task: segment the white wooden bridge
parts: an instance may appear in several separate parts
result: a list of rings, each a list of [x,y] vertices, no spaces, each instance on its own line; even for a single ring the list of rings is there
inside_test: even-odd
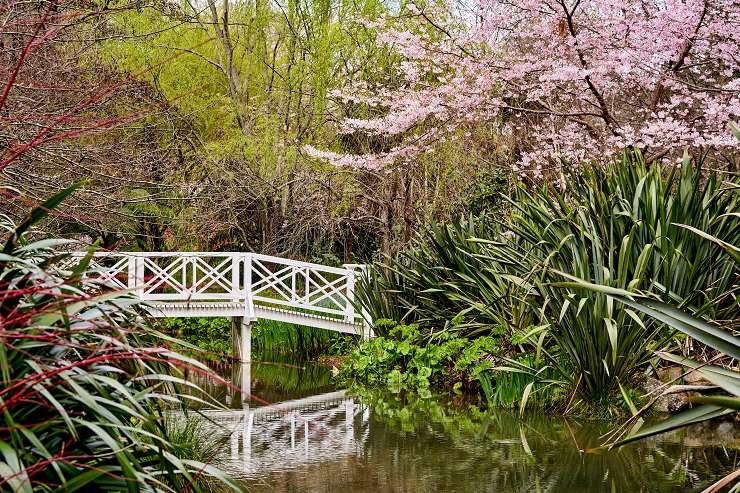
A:
[[[171,252],[95,252],[84,277],[113,288],[133,291],[150,315],[156,317],[232,317],[235,334],[235,350],[243,362],[251,360],[251,337],[250,324],[258,319],[268,319],[369,337],[371,333],[369,316],[355,308],[355,285],[357,277],[363,272],[364,266],[356,264],[345,264],[340,268],[253,253]],[[86,254],[76,251],[71,257],[78,259]]]

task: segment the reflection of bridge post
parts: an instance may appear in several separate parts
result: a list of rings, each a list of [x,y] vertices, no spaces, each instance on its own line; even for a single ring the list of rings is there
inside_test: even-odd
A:
[[[243,406],[248,406],[251,402],[251,362],[240,363],[241,371],[241,379],[240,383],[241,395],[241,401]]]
[[[353,440],[354,436],[354,399],[350,398],[345,401],[345,429],[346,433],[345,438],[345,446],[349,447]]]
[[[296,412],[292,410],[291,415],[291,449],[295,449],[295,439],[296,417]]]
[[[309,446],[308,439],[309,429],[308,418],[304,419],[304,455],[307,459],[308,458]]]
[[[244,405],[244,415],[243,422],[244,426],[243,449],[245,468],[246,471],[251,455],[252,437],[252,433],[254,418],[254,414],[251,410],[249,404]]]
[[[241,363],[235,362],[232,367],[231,382],[232,386],[231,394],[226,404],[230,404],[232,408],[237,409],[250,404],[251,398],[251,363]]]
[[[254,419],[254,414],[250,407],[251,391],[251,362],[235,363],[232,368],[232,385],[239,389],[233,398],[234,407],[241,406],[243,412],[241,420],[233,430],[231,437],[231,454],[233,459],[239,458],[239,439],[242,438],[243,450],[243,455],[247,460],[251,455],[251,451],[252,431]]]

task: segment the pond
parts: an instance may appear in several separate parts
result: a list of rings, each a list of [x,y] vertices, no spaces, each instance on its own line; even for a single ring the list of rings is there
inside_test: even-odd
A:
[[[520,419],[517,413],[506,411],[481,412],[464,403],[441,399],[424,399],[387,393],[334,388],[330,370],[312,363],[272,359],[223,372],[236,386],[209,386],[208,393],[234,411],[204,411],[214,419],[208,435],[223,439],[222,467],[244,481],[249,491],[294,492],[600,492],[672,492],[699,491],[740,466],[740,442],[736,426],[729,423],[698,425],[686,431],[674,432],[603,454],[583,453],[585,449],[597,446],[610,425],[542,415],[534,411]],[[237,387],[243,384],[251,389],[254,399],[244,405]]]

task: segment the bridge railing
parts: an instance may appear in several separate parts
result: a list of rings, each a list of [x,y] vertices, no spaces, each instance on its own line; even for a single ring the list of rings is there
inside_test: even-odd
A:
[[[144,302],[165,303],[198,301],[244,303],[247,317],[255,317],[255,305],[311,313],[354,323],[359,314],[355,313],[354,300],[355,281],[360,266],[349,264],[343,267],[334,267],[253,253],[169,252],[95,252],[84,276],[106,284],[113,288],[131,290]],[[74,252],[72,258],[84,257],[85,252]]]
[[[247,292],[251,293],[253,303],[271,305],[315,312],[353,322],[355,316],[353,301],[354,293],[355,273],[354,269],[333,267],[258,254],[249,254],[245,259],[245,269]]]

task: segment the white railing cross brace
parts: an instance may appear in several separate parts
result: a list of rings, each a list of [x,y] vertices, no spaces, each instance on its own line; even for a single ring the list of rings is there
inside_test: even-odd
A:
[[[187,252],[95,252],[84,277],[104,284],[114,289],[128,289],[137,295],[153,316],[244,316],[248,321],[265,318],[369,336],[369,321],[364,310],[355,310],[355,285],[358,272],[362,272],[364,266],[353,264],[336,267],[253,253]],[[72,252],[72,258],[85,257],[85,252]]]

